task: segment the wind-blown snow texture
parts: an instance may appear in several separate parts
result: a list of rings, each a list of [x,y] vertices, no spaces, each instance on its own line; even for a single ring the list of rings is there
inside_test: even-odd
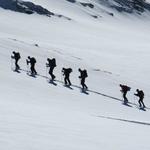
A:
[[[135,11],[132,14],[124,12],[121,13],[110,7],[101,4],[96,0],[81,0],[76,3],[72,3],[65,0],[31,0],[35,5],[39,5],[51,12],[71,18],[71,20],[54,16],[50,18],[45,16],[36,14],[29,15],[0,8],[0,100],[0,149],[5,150],[66,150],[133,150],[150,150],[149,140],[150,134],[150,104],[149,97],[150,85],[149,81],[150,73],[149,68],[150,48],[149,44],[150,38],[150,15],[148,11],[143,12],[141,15]],[[57,61],[57,67],[54,72],[57,77],[55,85],[47,82],[45,65],[47,57],[55,57]],[[79,67],[87,69],[89,76],[87,80],[87,84],[89,88],[88,94],[80,93],[79,77],[78,69]],[[28,76],[26,73],[27,68],[25,60],[29,55],[37,58],[36,68],[39,75],[35,78]],[[61,67],[73,67],[73,72],[71,75],[71,80],[73,84],[72,89],[67,88],[63,86],[61,72]],[[21,52],[21,59],[19,63],[22,69],[19,74],[11,70],[11,64],[10,55],[13,50]],[[138,109],[138,103],[137,98],[133,96],[136,88],[143,89],[145,93],[145,103],[148,108],[144,111]],[[129,101],[129,106],[123,105],[119,85],[120,83],[129,85],[132,88],[128,95]],[[92,3],[95,8],[85,7],[80,3]],[[40,45],[37,48],[36,44]]]

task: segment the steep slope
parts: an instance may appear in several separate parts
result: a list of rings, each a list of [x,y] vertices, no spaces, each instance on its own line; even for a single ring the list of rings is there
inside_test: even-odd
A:
[[[49,17],[54,16],[60,17],[64,17],[61,13],[62,13],[61,8],[60,11],[58,10],[60,14],[56,14],[50,10],[48,9],[50,8],[49,5],[53,4],[59,6],[60,4],[65,6],[66,4],[69,5],[69,8],[76,8],[77,9],[83,13],[85,13],[90,16],[96,19],[101,18],[103,15],[103,13],[109,15],[113,17],[116,13],[112,12],[115,10],[119,12],[126,13],[136,13],[140,15],[141,14],[145,12],[150,10],[150,5],[147,1],[141,0],[135,0],[137,1],[131,0],[92,0],[94,1],[88,0],[63,0],[60,2],[53,2],[53,0],[48,1],[44,1],[30,0],[32,1],[27,0],[23,1],[24,0],[0,0],[0,7],[10,10],[24,13],[29,14],[38,13],[36,14],[44,15]],[[70,20],[72,19],[65,16],[66,19]],[[55,9],[57,7],[53,7],[55,11]],[[66,9],[67,11],[68,9],[68,8]]]
[[[149,116],[150,112],[149,91],[150,83],[148,81],[150,75],[148,63],[149,63],[149,41],[150,23],[148,19],[149,12],[145,12],[142,16],[135,14],[121,14],[112,9],[96,3],[101,9],[95,8],[92,12],[90,8],[68,2],[64,0],[60,1],[52,0],[35,0],[31,1],[55,13],[66,16],[73,19],[69,21],[55,17],[50,18],[36,14],[29,15],[0,9],[0,89],[1,93],[0,108],[0,131],[1,135],[0,140],[0,149],[7,150],[24,150],[28,149],[33,150],[45,150],[49,149],[62,150],[76,150],[84,149],[89,150],[93,149],[96,150],[103,149],[107,150],[116,149],[126,150],[127,149],[146,150],[150,149],[149,142],[149,127],[150,121]],[[57,67],[55,71],[57,78],[55,85],[47,82],[45,65],[47,57],[55,57],[57,61]],[[80,92],[78,67],[87,68],[89,76],[87,82],[89,89],[88,94]],[[31,77],[26,74],[27,68],[25,59],[30,55],[37,58],[36,68],[39,75],[35,78]],[[21,52],[21,59],[19,63],[22,69],[19,74],[11,70],[11,62],[10,55],[13,50]],[[70,78],[73,84],[72,88],[67,88],[63,86],[63,78],[61,74],[62,67],[73,67],[73,72]],[[133,88],[128,96],[130,102],[129,106],[123,105],[119,86],[120,83],[127,84]],[[137,103],[137,98],[132,95],[137,88],[143,89],[145,93],[145,103],[148,108],[144,111],[139,109]],[[95,13],[100,14],[103,18],[96,19],[90,15]],[[106,13],[107,12],[115,13],[114,17]],[[104,12],[100,13],[103,8]]]
[[[62,17],[69,20],[71,19],[66,17],[65,16],[53,13],[39,5],[37,5],[29,1],[15,0],[0,0],[0,7],[4,9],[18,12],[28,14],[30,15],[36,13],[40,15],[43,15],[49,17],[53,16],[61,18]]]

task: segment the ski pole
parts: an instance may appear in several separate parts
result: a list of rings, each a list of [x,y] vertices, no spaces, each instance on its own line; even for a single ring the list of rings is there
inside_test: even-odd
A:
[[[29,73],[29,69],[28,68],[29,68],[27,63],[27,73],[28,75]]]
[[[79,86],[80,88],[81,81],[80,77],[79,80]]]
[[[13,72],[13,64],[12,55],[11,58],[11,69]]]
[[[48,82],[48,67],[46,62],[46,79]]]
[[[61,70],[61,81],[63,85],[63,70]]]
[[[29,69],[28,60],[26,58],[27,69],[27,73],[29,76]]]
[[[46,75],[46,78],[49,78],[47,77],[47,66],[46,66],[46,72],[45,72],[46,73],[45,75]],[[46,64],[47,65],[47,64]]]
[[[137,99],[135,95],[134,94],[134,99],[135,103],[134,104],[138,103],[137,102]]]

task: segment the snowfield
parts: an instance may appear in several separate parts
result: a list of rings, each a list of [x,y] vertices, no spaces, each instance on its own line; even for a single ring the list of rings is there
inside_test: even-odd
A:
[[[0,106],[0,149],[3,150],[96,150],[150,150],[149,140],[150,136],[150,103],[149,99],[150,95],[150,84],[149,80],[150,74],[149,68],[150,48],[150,13],[146,11],[141,15],[135,14],[120,13],[114,10],[99,4],[94,0],[97,7],[93,9],[77,4],[71,3],[64,0],[29,0],[36,4],[40,5],[52,12],[63,15],[72,19],[70,21],[64,18],[53,17],[49,18],[48,17],[36,14],[29,15],[6,10],[0,8]],[[46,76],[47,76],[45,64],[48,57],[51,58],[55,57],[57,62],[57,66],[54,72],[57,78],[54,84],[48,83]],[[36,69],[39,75],[35,78],[27,75],[26,57],[33,56],[37,59]],[[82,93],[80,89],[80,85],[78,68],[88,69],[88,78],[86,82],[89,88],[88,93]],[[62,67],[72,67],[74,72],[70,75],[73,86],[70,88],[64,87],[61,72]],[[11,70],[12,64],[10,57],[13,50],[21,52],[21,59],[19,62],[22,70],[18,73]],[[132,89],[128,94],[129,106],[123,105],[119,84],[128,84]],[[145,111],[138,109],[138,99],[133,95],[137,88],[142,89],[145,93],[144,103],[147,107]],[[82,2],[92,2],[89,0],[79,1]],[[97,19],[91,15],[99,15]],[[114,16],[109,15],[108,12],[114,14]]]

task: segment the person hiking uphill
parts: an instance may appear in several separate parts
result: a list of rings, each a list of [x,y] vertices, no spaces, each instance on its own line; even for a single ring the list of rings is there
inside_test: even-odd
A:
[[[72,70],[71,68],[62,68],[63,75],[64,77],[64,81],[66,86],[71,86],[71,82],[69,76],[70,78],[70,72],[71,74]]]
[[[134,93],[134,95],[139,97],[139,102],[138,100],[139,104],[140,109],[141,108],[145,108],[145,105],[143,101],[144,97],[144,92],[141,90],[137,89],[136,92],[138,93]]]
[[[19,67],[18,62],[21,57],[19,52],[17,52],[13,51],[12,53],[14,54],[10,57],[15,60],[15,71],[18,71],[20,69],[20,65]]]
[[[131,88],[126,85],[124,85],[120,84],[121,90],[120,91],[122,92],[125,105],[127,102],[128,104],[128,100],[126,96],[128,91],[130,91]]]
[[[29,62],[30,64],[31,75],[36,75],[37,73],[35,69],[36,59],[33,57],[28,56],[28,59],[26,61],[28,66]]]
[[[82,70],[79,68],[78,70],[80,73],[79,79],[81,79],[81,82],[82,90],[87,90],[88,88],[85,83],[85,79],[88,77],[87,70]]]
[[[47,67],[51,68],[49,69],[49,73],[51,77],[52,81],[53,80],[56,78],[54,74],[53,75],[53,71],[56,66],[56,61],[54,57],[53,59],[47,58],[47,59],[48,63],[46,63],[46,67]]]

